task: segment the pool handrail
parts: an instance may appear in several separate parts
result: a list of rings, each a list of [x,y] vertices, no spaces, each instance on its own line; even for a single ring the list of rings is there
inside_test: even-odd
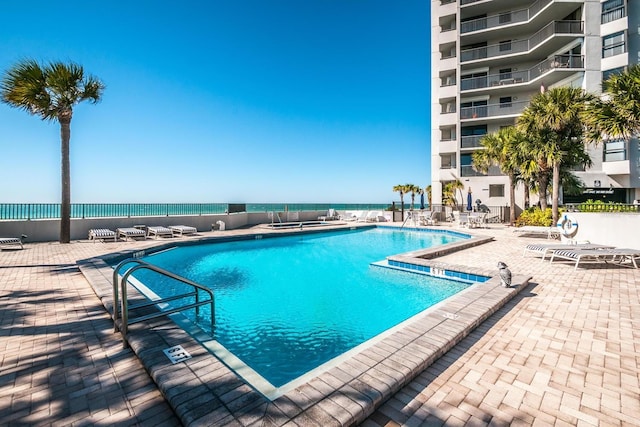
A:
[[[211,329],[212,335],[215,327],[215,300],[213,290],[176,274],[135,258],[129,258],[121,262],[114,268],[113,281],[114,303],[113,311],[114,331],[118,331],[118,317],[119,308],[122,316],[121,326],[120,330],[123,338],[123,344],[124,348],[128,348],[128,325],[194,308],[196,311],[196,318],[199,314],[199,307],[206,304],[211,304]],[[181,282],[194,288],[192,292],[159,299],[137,304],[134,306],[129,306],[127,295],[127,285],[129,276],[134,272],[142,269],[147,269],[170,278]],[[169,309],[161,309],[157,312],[129,319],[129,309],[134,309],[143,307],[156,305],[192,296],[195,296],[195,303]],[[131,263],[139,264],[127,270],[120,281],[121,293],[121,307],[120,307],[118,292],[118,273],[122,266]],[[210,298],[200,302],[199,290],[208,294]]]

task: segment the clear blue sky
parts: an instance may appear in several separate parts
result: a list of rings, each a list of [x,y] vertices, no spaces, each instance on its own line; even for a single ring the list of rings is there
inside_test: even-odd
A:
[[[424,187],[430,183],[430,33],[429,2],[424,0],[360,0],[108,1],[53,1],[3,2],[0,30],[0,72],[22,59],[74,61],[107,85],[100,104],[80,104],[75,108],[71,128],[71,191],[73,203],[152,202],[296,202],[383,203],[400,199],[391,187],[409,182]],[[47,122],[0,103],[0,148],[2,155],[0,202],[60,202],[60,143],[58,122]]]

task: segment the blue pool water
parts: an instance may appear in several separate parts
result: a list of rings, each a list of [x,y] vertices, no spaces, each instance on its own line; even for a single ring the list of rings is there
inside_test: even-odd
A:
[[[380,227],[365,230],[317,233],[255,240],[185,246],[147,256],[144,260],[212,288],[215,292],[216,322],[214,336],[216,340],[275,387],[279,387],[469,286],[465,283],[373,266],[372,262],[383,260],[387,256],[462,240],[464,236],[439,232],[409,231]],[[160,279],[149,272],[143,272],[135,277],[162,298],[185,290],[180,283]],[[199,327],[210,331],[207,312],[201,309]],[[186,313],[194,320],[194,311]]]

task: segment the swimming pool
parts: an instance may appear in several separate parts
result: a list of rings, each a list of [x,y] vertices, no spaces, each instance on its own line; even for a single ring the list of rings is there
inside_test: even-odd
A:
[[[469,283],[447,280],[401,271],[380,268],[370,265],[391,255],[458,241],[469,237],[459,233],[408,231],[379,227],[374,229],[307,234],[256,240],[186,246],[147,256],[144,260],[214,289],[216,296],[216,326],[214,336],[218,343],[249,367],[273,387],[280,387],[357,346],[444,299],[468,287]],[[165,297],[180,290],[178,283],[138,274],[137,278],[155,294]],[[202,323],[201,328],[208,329],[208,324]],[[207,313],[200,314],[206,320]]]

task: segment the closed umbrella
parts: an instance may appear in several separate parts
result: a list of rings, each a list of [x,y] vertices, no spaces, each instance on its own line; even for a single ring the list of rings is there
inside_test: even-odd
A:
[[[469,188],[467,196],[467,210],[470,211],[472,210],[472,199],[473,199],[472,195],[471,188]]]
[[[425,209],[424,198],[424,193],[421,193],[420,198],[420,209],[423,210]]]

